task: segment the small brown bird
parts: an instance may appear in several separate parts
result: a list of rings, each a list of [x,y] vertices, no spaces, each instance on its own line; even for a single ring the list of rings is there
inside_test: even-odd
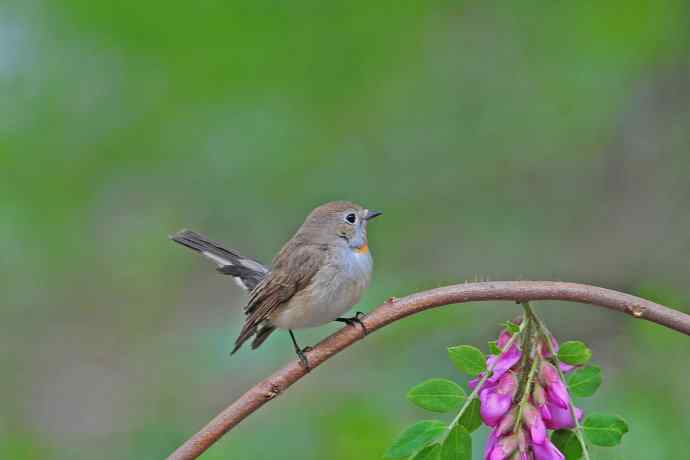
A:
[[[358,302],[371,279],[373,260],[368,246],[367,225],[370,220],[382,214],[347,201],[325,203],[313,210],[296,233],[283,247],[274,259],[271,268],[212,241],[200,234],[185,229],[171,236],[172,240],[197,251],[217,264],[219,272],[233,276],[238,284],[249,292],[249,301],[245,308],[246,320],[232,350],[233,354],[252,336],[252,350],[261,345],[276,328],[288,329],[296,352],[303,364],[309,366],[304,352],[310,348],[301,349],[298,345],[292,330],[318,326],[333,321],[363,325],[359,319],[360,312],[349,318],[340,316]]]

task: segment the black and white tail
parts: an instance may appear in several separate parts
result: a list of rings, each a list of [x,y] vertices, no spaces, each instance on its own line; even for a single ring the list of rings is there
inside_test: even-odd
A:
[[[269,269],[257,261],[243,256],[232,250],[225,248],[220,244],[209,239],[204,235],[188,230],[183,230],[169,237],[174,241],[198,252],[218,265],[217,270],[222,273],[233,276],[237,284],[248,291],[252,291],[256,286],[265,276],[268,273]]]

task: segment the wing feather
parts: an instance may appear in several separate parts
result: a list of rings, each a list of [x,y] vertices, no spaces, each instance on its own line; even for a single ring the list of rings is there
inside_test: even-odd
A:
[[[326,258],[328,246],[309,244],[293,239],[281,250],[274,260],[272,269],[251,292],[249,301],[245,309],[247,316],[245,323],[236,341],[232,353],[236,352],[244,342],[257,333],[257,328],[263,324],[277,308],[288,301],[298,292],[309,285]]]

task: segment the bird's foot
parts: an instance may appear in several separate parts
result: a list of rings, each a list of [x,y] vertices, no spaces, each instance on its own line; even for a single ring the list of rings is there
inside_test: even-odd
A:
[[[312,347],[308,346],[303,348],[300,348],[292,331],[293,330],[288,330],[296,353],[303,367],[305,368],[306,372],[309,372],[311,369],[310,365],[305,353],[311,351]]]
[[[311,369],[308,359],[305,354],[307,352],[312,350],[312,347],[306,347],[303,349],[297,349],[295,350],[301,364],[305,369],[308,373]]]
[[[357,324],[361,326],[365,335],[367,335],[368,331],[366,327],[361,320],[360,317],[365,315],[362,311],[357,311],[353,317],[344,317],[336,318],[335,321],[341,322],[349,325],[353,325]]]

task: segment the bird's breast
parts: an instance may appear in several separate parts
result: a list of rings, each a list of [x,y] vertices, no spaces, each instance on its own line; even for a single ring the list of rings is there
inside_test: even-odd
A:
[[[310,284],[295,295],[272,315],[271,322],[274,326],[286,329],[295,329],[318,326],[329,322],[341,316],[360,300],[362,294],[370,282],[373,265],[373,261],[370,252],[360,252],[347,248],[328,258],[325,264],[315,275]]]

